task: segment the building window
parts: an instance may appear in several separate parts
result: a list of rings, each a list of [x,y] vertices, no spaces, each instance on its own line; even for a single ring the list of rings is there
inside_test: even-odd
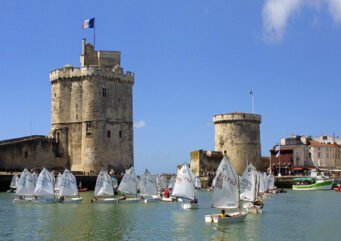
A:
[[[320,152],[317,153],[317,154],[318,159],[319,158],[321,157]]]
[[[120,102],[120,98],[118,98],[118,104]]]
[[[90,122],[86,122],[86,136],[91,136],[92,134],[92,122],[88,121]]]
[[[24,153],[24,158],[28,158],[28,152],[26,150]]]
[[[76,104],[76,110],[78,108],[78,104]]]
[[[119,131],[119,138],[122,138],[122,131]]]
[[[106,97],[106,88],[103,88],[102,91],[102,96],[105,97]]]
[[[110,138],[111,137],[111,133],[109,129],[107,132],[107,137]]]
[[[76,113],[76,120],[78,120],[78,115]]]

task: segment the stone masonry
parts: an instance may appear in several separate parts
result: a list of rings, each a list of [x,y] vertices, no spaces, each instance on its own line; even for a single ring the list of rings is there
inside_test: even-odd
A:
[[[219,151],[226,154],[239,175],[241,176],[248,163],[252,162],[258,169],[259,167],[261,156],[260,131],[261,115],[255,114],[234,112],[234,113],[214,115],[213,119],[215,127],[215,151]]]
[[[82,53],[80,58],[81,66],[77,67],[67,65],[50,73],[50,79],[52,87],[52,119],[50,135],[58,144],[60,156],[69,159],[72,171],[91,172],[97,173],[103,168],[121,171],[133,165],[133,96],[132,89],[134,82],[134,74],[128,71],[124,72],[120,64],[120,51],[95,51],[93,46],[83,39],[82,46]]]

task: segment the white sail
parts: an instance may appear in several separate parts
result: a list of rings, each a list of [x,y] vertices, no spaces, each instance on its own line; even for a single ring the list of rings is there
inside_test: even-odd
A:
[[[168,184],[168,188],[173,189],[176,181],[176,177],[175,176],[171,176],[171,177]]]
[[[140,192],[141,196],[150,196],[157,195],[157,188],[156,181],[156,177],[149,172],[145,172],[143,176],[141,177],[141,181]]]
[[[167,188],[168,184],[167,178],[164,176],[160,176],[159,181],[159,189],[163,189]]]
[[[193,200],[194,199],[195,189],[193,177],[193,174],[189,168],[187,164],[184,164],[179,171],[177,175],[176,180],[172,194],[173,196],[178,197],[185,198]]]
[[[274,175],[270,174],[268,176],[268,188],[269,190],[273,190],[274,188],[274,184],[275,180]]]
[[[22,173],[19,180],[17,187],[16,194],[19,195],[27,196],[28,195],[32,195],[35,189],[34,180],[30,172],[25,168]]]
[[[34,181],[34,185],[36,185],[38,178],[38,174],[35,172],[33,172],[32,175]]]
[[[101,196],[114,196],[113,187],[111,176],[106,172],[108,171],[101,171],[98,176],[96,182],[96,184],[94,192],[94,196],[98,197]]]
[[[33,194],[39,196],[48,195],[53,195],[54,197],[54,177],[49,173],[47,169],[43,168],[43,169],[39,175],[34,192]]]
[[[17,174],[14,174],[11,180],[10,187],[10,188],[15,189],[17,188],[18,180],[19,182],[19,176],[18,178]]]
[[[55,191],[58,191],[60,189],[61,181],[62,174],[60,172],[57,176],[56,180],[55,178],[55,183],[54,187]]]
[[[67,169],[65,169],[63,173],[59,179],[60,179],[60,184],[59,191],[58,195],[61,197],[62,196],[78,196],[78,189],[76,179],[72,172]]]
[[[225,155],[217,170],[214,180],[215,186],[214,184],[213,203],[213,207],[226,209],[233,208],[239,208],[239,189],[238,176],[235,170]]]
[[[112,177],[113,188],[116,189],[118,188],[118,181],[116,177]]]
[[[124,175],[118,188],[118,191],[125,193],[136,194],[137,192],[137,179],[133,167],[131,167],[128,171],[127,169]]]
[[[195,176],[195,180],[194,178],[195,181],[194,182],[195,188],[200,189],[202,188],[201,183],[200,177],[199,176]]]
[[[242,176],[240,180],[240,198],[245,201],[255,202],[257,198],[257,192],[256,188],[257,180],[257,172],[255,167],[254,167],[251,162],[244,171]]]

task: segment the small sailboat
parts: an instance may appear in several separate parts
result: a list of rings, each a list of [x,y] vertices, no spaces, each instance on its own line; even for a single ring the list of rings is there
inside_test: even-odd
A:
[[[106,170],[102,170],[97,177],[96,184],[94,192],[94,197],[91,201],[91,202],[104,203],[111,203],[116,202],[119,200],[116,198],[114,198],[113,186],[111,177]]]
[[[195,176],[194,183],[196,189],[201,189],[202,188],[201,181],[199,176]]]
[[[156,182],[156,177],[149,172],[147,170],[141,178],[140,193],[140,194],[142,201],[145,203],[155,202],[160,201],[158,194]]]
[[[23,202],[32,201],[33,199],[33,193],[35,188],[34,181],[34,180],[31,173],[25,168],[22,173],[18,182],[16,191],[16,195],[20,196],[19,197],[14,199],[14,202],[18,203]]]
[[[262,212],[263,205],[261,202],[261,205],[257,199],[258,195],[258,190],[257,186],[260,184],[257,181],[257,171],[255,167],[254,167],[251,162],[246,169],[245,169],[241,178],[240,185],[240,199],[244,201],[243,206],[243,207],[247,209],[248,211],[249,212],[257,214]]]
[[[14,174],[11,180],[10,187],[9,191],[8,189],[7,192],[12,193],[16,192],[17,187],[19,179],[18,175],[16,174]]]
[[[217,170],[216,175],[214,179],[214,187],[213,200],[212,206],[216,208],[222,209],[221,214],[211,214],[205,216],[205,222],[212,222],[220,224],[242,222],[245,218],[248,212],[240,211],[240,202],[239,181],[239,177],[235,170],[231,164],[226,156],[224,156]],[[238,209],[238,211],[232,212],[225,214],[225,209]]]
[[[72,172],[67,169],[65,169],[63,173],[59,179],[60,179],[60,185],[58,195],[58,201],[63,203],[68,202],[79,202],[83,199],[79,196],[79,193],[75,176],[72,173]]]
[[[197,209],[198,207],[198,201],[196,197],[195,196],[195,191],[194,176],[192,172],[187,164],[183,164],[177,175],[176,180],[173,191],[172,196],[184,199],[185,200],[190,200],[187,202],[184,201],[181,205],[183,209]]]
[[[36,198],[32,200],[33,202],[46,203],[56,202],[55,198],[54,185],[54,178],[50,172],[49,174],[48,169],[44,168],[43,169],[39,175],[38,178],[33,194]]]
[[[125,203],[132,202],[138,202],[139,200],[137,197],[137,178],[133,167],[129,168],[131,169],[126,170],[126,171],[119,185],[118,190],[120,192],[123,194],[121,198],[119,198],[119,202]],[[134,199],[133,197],[128,198],[127,199],[126,194],[135,195]]]
[[[61,179],[62,175],[63,174],[59,173],[56,178],[55,181],[54,189],[56,194],[58,194],[61,184]]]

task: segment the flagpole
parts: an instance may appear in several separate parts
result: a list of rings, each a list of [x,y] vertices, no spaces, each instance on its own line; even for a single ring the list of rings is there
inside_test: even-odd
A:
[[[95,34],[95,30],[96,28],[94,24],[94,50],[96,50],[95,45],[95,39],[96,41]]]
[[[249,93],[251,96],[252,107],[251,105],[252,108],[252,112],[254,115],[254,100],[253,89],[251,89]]]

